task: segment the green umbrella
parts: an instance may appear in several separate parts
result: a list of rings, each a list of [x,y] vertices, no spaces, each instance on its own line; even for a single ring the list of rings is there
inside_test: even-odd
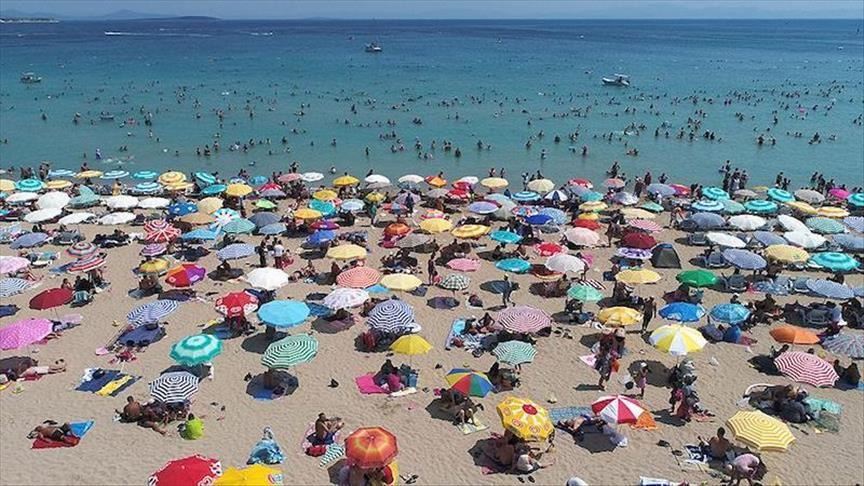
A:
[[[676,278],[680,283],[685,284],[691,287],[710,287],[714,285],[718,282],[718,278],[716,275],[709,271],[701,269],[691,270],[682,272],[677,275]]]
[[[500,362],[506,363],[514,366],[526,363],[532,362],[536,354],[536,350],[531,344],[521,341],[508,341],[497,345],[492,352]]]
[[[261,359],[262,364],[271,369],[283,369],[287,368],[311,361],[317,355],[318,347],[318,340],[307,334],[300,334],[302,335],[289,336],[269,345]]]
[[[255,204],[256,208],[267,209],[273,209],[277,207],[278,206],[274,203],[268,200],[264,199],[259,199]]]
[[[567,293],[568,297],[574,299],[584,302],[598,301],[604,298],[603,294],[593,287],[587,285],[582,284],[578,285],[575,285],[570,288]]]
[[[222,352],[223,346],[221,340],[213,335],[205,334],[199,334],[185,337],[173,345],[170,352],[170,357],[180,364],[186,366],[193,366],[211,361]]]

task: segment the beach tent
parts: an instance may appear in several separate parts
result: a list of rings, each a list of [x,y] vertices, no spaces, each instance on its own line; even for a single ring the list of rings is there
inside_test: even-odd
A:
[[[658,245],[653,249],[651,259],[652,265],[656,268],[681,268],[681,263],[680,258],[673,245],[667,243],[663,243]]]

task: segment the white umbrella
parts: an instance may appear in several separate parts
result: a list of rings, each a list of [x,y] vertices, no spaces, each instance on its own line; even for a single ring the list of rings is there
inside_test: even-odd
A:
[[[740,239],[727,233],[715,232],[710,232],[706,234],[706,238],[712,243],[727,248],[746,248],[746,243]]]
[[[289,283],[289,275],[282,270],[266,267],[256,269],[249,273],[246,278],[247,282],[253,287],[268,290],[275,290]]]
[[[370,298],[368,292],[362,289],[348,288],[336,288],[323,299],[323,304],[328,307],[335,310],[352,308],[361,305]]]
[[[99,218],[98,223],[104,225],[116,225],[128,223],[135,219],[135,214],[130,212],[118,212],[116,213],[111,213],[103,216]]]
[[[471,185],[475,185],[479,182],[479,178],[474,176],[465,176],[461,178],[456,182],[463,182]]]
[[[364,182],[368,184],[374,184],[378,185],[382,187],[389,186],[391,183],[390,179],[385,176],[378,174],[372,174],[364,178]]]
[[[540,193],[545,193],[551,191],[555,186],[554,182],[548,179],[536,179],[527,183],[527,188],[528,190]]]
[[[31,201],[35,200],[39,198],[39,194],[32,192],[19,192],[11,195],[6,198],[7,203],[19,203]]]
[[[47,208],[45,209],[40,209],[29,213],[25,215],[23,219],[27,222],[33,223],[37,223],[51,220],[57,217],[62,213],[62,209],[58,208]]]
[[[817,248],[825,244],[827,240],[823,236],[813,233],[810,231],[792,231],[784,233],[783,235],[786,240],[793,245],[806,249],[810,249]]]
[[[729,225],[737,229],[745,231],[752,231],[765,226],[766,222],[764,218],[754,215],[748,215],[738,215],[730,217],[728,221]]]
[[[324,178],[323,174],[316,172],[308,172],[301,174],[300,179],[303,181],[308,183],[320,181]]]
[[[54,208],[61,209],[65,207],[70,202],[71,198],[69,195],[63,192],[53,191],[44,194],[37,200],[35,204],[37,208],[42,209]]]
[[[398,179],[398,182],[403,183],[407,183],[418,184],[424,181],[424,178],[421,176],[413,174],[409,174],[403,176]]]
[[[141,200],[138,204],[138,207],[146,209],[153,209],[164,208],[170,205],[171,201],[169,199],[160,197],[150,197]]]
[[[781,226],[787,231],[810,231],[805,224],[801,221],[793,217],[786,215],[778,215],[777,219]]]
[[[566,230],[564,233],[565,238],[572,244],[580,246],[594,246],[598,244],[600,240],[599,234],[587,228],[577,227]]]
[[[578,257],[564,253],[559,253],[546,260],[545,267],[551,271],[562,273],[575,273],[583,271],[585,267],[585,263]]]
[[[133,208],[137,206],[139,201],[137,197],[126,195],[119,195],[117,196],[112,196],[105,199],[106,206],[112,209],[128,209]]]
[[[57,223],[64,225],[70,225],[79,224],[84,222],[88,220],[96,218],[96,214],[88,212],[76,212],[65,216],[59,219]]]

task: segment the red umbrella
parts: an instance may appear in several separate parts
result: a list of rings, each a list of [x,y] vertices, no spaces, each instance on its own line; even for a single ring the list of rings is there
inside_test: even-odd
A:
[[[148,486],[210,485],[222,474],[221,463],[217,460],[204,457],[200,455],[195,455],[184,458],[171,461],[166,464],[163,468],[151,475],[148,481]]]
[[[455,189],[463,191],[468,191],[471,189],[472,185],[467,182],[463,181],[457,181],[452,184],[452,185]]]
[[[180,230],[164,220],[154,220],[146,223],[144,227],[146,241],[150,243],[169,242],[174,240],[179,237],[182,232]]]
[[[551,256],[555,254],[560,253],[565,250],[559,244],[552,242],[543,242],[535,245],[534,249],[537,254],[541,256]]]
[[[281,192],[281,186],[273,182],[268,182],[258,188],[257,190],[259,193],[262,192],[269,190],[280,190]]]
[[[602,418],[608,423],[614,424],[631,423],[637,423],[639,416],[646,411],[641,404],[635,400],[621,395],[615,396],[606,396],[602,397],[593,403],[591,407],[593,412]]]
[[[105,257],[98,255],[92,255],[87,257],[81,258],[70,264],[66,269],[69,273],[75,273],[88,272],[100,267],[105,264]]]
[[[809,384],[816,387],[827,386],[833,386],[838,378],[837,374],[830,363],[813,354],[795,351],[788,351],[775,358],[774,361],[779,371],[788,377],[795,381]]]
[[[573,178],[568,181],[569,186],[570,185],[577,185],[585,187],[589,189],[593,189],[593,185],[590,180],[582,178]]]
[[[350,464],[361,469],[373,469],[387,466],[398,454],[397,438],[390,432],[380,427],[370,427],[368,428],[360,428],[347,437],[345,441],[345,456]]]
[[[44,291],[38,294],[31,299],[29,303],[29,308],[36,310],[43,310],[52,308],[67,304],[73,300],[73,294],[72,290],[64,288],[53,288]]]
[[[169,269],[166,275],[166,282],[176,287],[189,287],[205,278],[207,270],[197,265],[189,263],[185,263]]]
[[[626,235],[622,238],[620,245],[624,247],[640,249],[650,249],[657,245],[657,242],[654,238],[647,234],[634,232]]]
[[[386,227],[383,233],[388,236],[401,236],[407,234],[411,231],[411,228],[407,225],[403,223],[392,223]]]
[[[331,220],[322,219],[317,221],[316,221],[309,225],[310,229],[321,230],[333,230],[341,228],[338,224]]]
[[[463,200],[468,199],[469,195],[468,191],[456,188],[454,188],[447,193],[447,197],[455,199]]]
[[[589,229],[596,230],[601,228],[600,224],[596,221],[587,219],[580,219],[576,218],[578,219],[573,220],[572,225],[575,227],[580,227]]]
[[[668,184],[674,189],[675,189],[677,195],[686,196],[690,194],[690,190],[689,187],[679,184]]]
[[[259,305],[258,298],[246,292],[232,292],[217,299],[215,303],[215,309],[219,312],[227,317],[239,317],[255,311]]]

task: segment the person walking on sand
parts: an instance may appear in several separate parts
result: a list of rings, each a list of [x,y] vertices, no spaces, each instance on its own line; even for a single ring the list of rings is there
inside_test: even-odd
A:
[[[643,334],[647,333],[651,321],[656,315],[656,303],[653,296],[647,299],[644,304],[643,311],[642,323],[641,332]]]
[[[502,303],[505,308],[511,303],[511,295],[513,291],[513,285],[509,278],[506,274],[503,281],[504,283],[502,291]]]

